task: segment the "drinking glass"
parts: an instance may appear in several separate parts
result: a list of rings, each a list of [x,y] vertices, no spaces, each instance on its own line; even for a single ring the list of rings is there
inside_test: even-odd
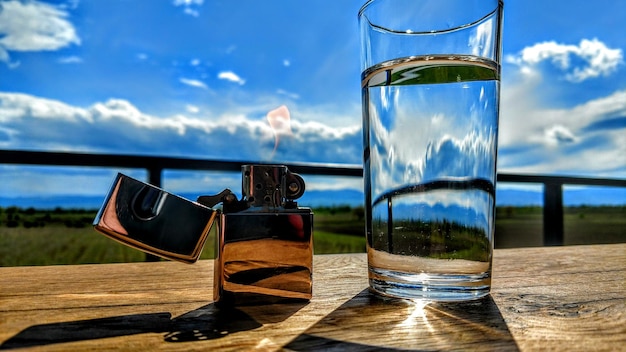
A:
[[[487,295],[490,289],[494,230],[496,168],[500,83],[501,37],[503,2],[496,0],[370,0],[358,12],[361,42],[364,173],[367,247],[370,289],[376,293],[393,297],[448,301],[476,299]]]

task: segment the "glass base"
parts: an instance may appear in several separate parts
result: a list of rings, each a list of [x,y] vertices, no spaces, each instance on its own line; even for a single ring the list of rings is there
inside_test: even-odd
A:
[[[369,267],[369,277],[370,291],[383,296],[413,300],[417,299],[446,302],[476,300],[488,295],[490,290],[491,278],[489,273],[483,273],[474,275],[462,274],[450,274],[406,273],[377,269]]]

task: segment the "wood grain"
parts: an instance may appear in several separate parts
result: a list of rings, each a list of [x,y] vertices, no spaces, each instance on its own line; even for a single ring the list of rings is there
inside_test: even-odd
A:
[[[314,256],[313,297],[310,303],[238,307],[231,309],[220,309],[212,303],[213,261],[201,261],[193,266],[171,262],[92,265],[0,268],[0,349],[61,351],[106,350],[210,350],[214,351],[249,350],[391,350],[624,350],[626,345],[626,244],[495,250],[492,295],[484,300],[454,304],[421,304],[376,298],[367,291],[366,258],[364,254]]]

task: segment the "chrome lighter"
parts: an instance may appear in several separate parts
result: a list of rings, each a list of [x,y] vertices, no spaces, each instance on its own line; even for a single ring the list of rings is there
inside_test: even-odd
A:
[[[94,228],[103,234],[124,244],[164,258],[193,264],[200,255],[211,229],[217,220],[216,257],[214,267],[214,298],[216,302],[234,305],[277,302],[285,300],[309,300],[312,294],[313,214],[309,208],[298,207],[295,200],[301,197],[305,189],[304,181],[299,175],[291,172],[284,165],[243,165],[242,170],[242,197],[240,201],[233,192],[227,189],[214,196],[202,196],[193,202],[122,174],[118,174],[94,222]]]

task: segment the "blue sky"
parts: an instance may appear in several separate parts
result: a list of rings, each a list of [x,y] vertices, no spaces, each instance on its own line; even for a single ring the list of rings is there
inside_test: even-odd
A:
[[[359,48],[356,15],[362,1],[298,1],[108,0],[22,1],[4,0],[0,2],[0,149],[8,149],[163,155],[202,158],[291,162],[361,163],[361,116]],[[500,172],[555,174],[626,178],[626,37],[621,29],[626,27],[626,1],[505,0],[501,106],[498,168]],[[117,170],[100,170],[0,165],[0,195],[8,197],[63,194],[103,194]],[[163,186],[175,192],[187,192],[213,186],[239,188],[239,175],[208,176],[202,173],[168,172]],[[360,180],[313,178],[307,179],[307,189],[326,190],[344,188],[362,190]],[[268,113],[284,105],[289,109],[292,124],[273,131],[267,119]],[[282,138],[275,150],[275,132]]]

